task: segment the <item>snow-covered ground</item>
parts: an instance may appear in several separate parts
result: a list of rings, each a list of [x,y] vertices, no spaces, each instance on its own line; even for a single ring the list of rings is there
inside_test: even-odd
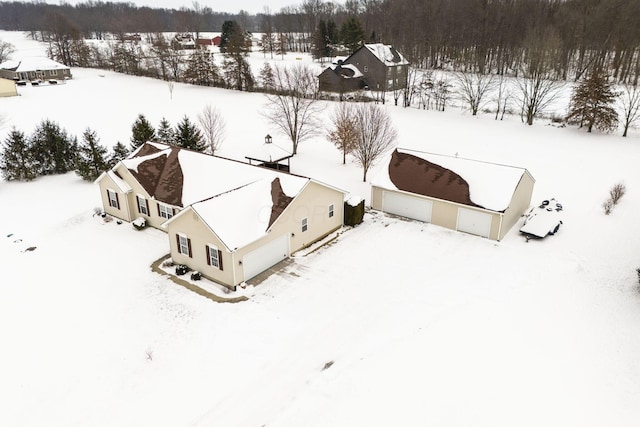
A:
[[[0,183],[0,426],[390,426],[636,426],[640,415],[640,295],[635,269],[640,266],[640,167],[640,138],[637,132],[626,138],[549,126],[542,120],[529,127],[512,117],[499,121],[453,109],[443,113],[386,106],[399,132],[400,146],[529,168],[536,181],[533,204],[551,196],[563,201],[565,223],[557,235],[526,244],[516,225],[501,243],[424,224],[369,212],[364,223],[316,252],[295,258],[285,270],[246,292],[250,300],[236,304],[216,304],[150,271],[149,265],[168,251],[167,237],[158,230],[135,231],[129,224],[103,223],[92,215],[100,201],[97,187],[71,174],[41,178],[29,183]],[[90,126],[107,146],[128,141],[132,123],[140,112],[156,125],[163,116],[175,123],[186,114],[193,118],[208,103],[221,109],[229,125],[221,154],[239,159],[259,146],[268,132],[286,148],[286,142],[260,115],[263,95],[177,84],[171,100],[166,83],[96,70],[73,69],[74,79],[61,86],[21,87],[19,97],[0,99],[0,113],[10,119],[0,131],[2,141],[12,125],[29,134],[43,118],[53,119],[75,136]],[[340,152],[321,136],[301,144],[291,170],[346,189],[369,200],[369,184],[361,182],[361,170],[351,162],[342,166]],[[627,193],[608,217],[600,206],[617,182],[626,183]],[[39,49],[19,34],[0,32],[0,38],[26,49]]]

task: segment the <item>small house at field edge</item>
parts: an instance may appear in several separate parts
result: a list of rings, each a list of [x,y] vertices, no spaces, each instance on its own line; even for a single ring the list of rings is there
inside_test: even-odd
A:
[[[330,67],[321,73],[319,77],[319,90],[342,93],[360,88],[360,84],[365,85],[371,90],[383,92],[406,88],[407,84],[409,63],[400,52],[391,46],[378,43],[373,44],[365,44],[339,64],[340,68],[336,67]],[[354,67],[360,72],[356,76],[347,73],[350,67]]]
[[[385,212],[431,223],[447,228],[497,240],[501,240],[529,207],[535,181],[527,169],[455,157],[398,148],[393,152],[386,169],[372,180],[372,208]]]
[[[108,214],[129,222],[143,216],[148,225],[168,232],[170,256],[176,263],[185,264],[210,279],[231,288],[251,278],[295,252],[314,243],[342,226],[345,192],[308,178],[156,143],[148,142],[96,180],[100,188],[104,210]]]
[[[0,76],[9,79],[17,81],[50,80],[63,80],[73,78],[69,67],[45,57],[26,57],[19,60],[8,60],[0,64]]]

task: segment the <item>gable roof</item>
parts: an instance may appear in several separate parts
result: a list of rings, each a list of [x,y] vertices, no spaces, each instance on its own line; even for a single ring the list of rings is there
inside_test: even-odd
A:
[[[240,248],[264,236],[272,225],[306,185],[308,181],[291,180],[284,176],[273,178],[264,178],[230,191],[193,204],[188,208],[196,212],[230,251]]]
[[[381,43],[376,43],[374,44],[364,44],[360,49],[366,49],[385,65],[389,66],[404,65],[408,65],[409,63],[402,54],[390,45],[385,45]]]
[[[499,212],[503,212],[509,205],[516,188],[524,174],[528,174],[527,169],[468,159],[399,148],[392,153],[387,169],[373,180],[372,185],[391,190],[400,190]]]
[[[185,207],[192,204],[242,187],[259,180],[270,178],[271,181],[277,177],[283,182],[297,182],[299,188],[310,179],[244,163],[163,144],[147,142],[140,147],[126,159],[121,162],[140,183],[150,196],[161,202],[180,207]]]
[[[19,60],[8,60],[0,64],[0,69],[16,72],[25,72],[45,70],[53,70],[70,69],[69,67],[45,57],[25,57]]]

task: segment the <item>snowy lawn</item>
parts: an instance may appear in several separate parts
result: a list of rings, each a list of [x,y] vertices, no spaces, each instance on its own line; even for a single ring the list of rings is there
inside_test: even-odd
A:
[[[293,263],[258,286],[243,290],[251,299],[238,304],[216,304],[151,271],[150,264],[169,251],[166,234],[153,228],[137,232],[130,224],[104,223],[92,214],[100,200],[97,187],[71,174],[41,178],[29,183],[0,183],[0,400],[0,425],[13,426],[390,426],[636,426],[640,416],[640,294],[635,269],[640,267],[640,167],[640,141],[636,133],[628,139],[548,126],[542,120],[528,128],[513,117],[498,123],[488,116],[473,117],[454,108],[444,113],[388,106],[404,147],[527,167],[537,181],[532,204],[554,196],[564,204],[564,224],[557,235],[527,244],[515,226],[501,243],[370,211],[362,224],[316,252],[295,258]],[[21,97],[0,100],[0,111],[11,119],[0,131],[3,140],[12,124],[29,134],[41,119],[50,118],[77,136],[87,126],[96,130],[105,146],[128,141],[132,122],[142,112],[155,125],[163,115],[175,123],[185,114],[194,117],[208,102],[223,109],[229,126],[221,154],[239,159],[263,142],[264,133],[275,135],[258,113],[264,101],[262,95],[178,85],[171,100],[165,83],[94,70],[73,69],[74,79],[64,85],[20,88]],[[320,136],[301,145],[291,170],[346,189],[369,200],[369,184],[361,182],[361,170],[352,163],[341,165],[341,154]],[[625,182],[628,192],[608,217],[600,206],[617,182]]]

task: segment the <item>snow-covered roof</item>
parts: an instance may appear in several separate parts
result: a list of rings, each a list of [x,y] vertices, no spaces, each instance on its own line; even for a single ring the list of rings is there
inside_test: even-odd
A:
[[[274,200],[272,192],[274,181],[280,184],[285,196],[292,199],[302,190],[307,180],[301,180],[291,176],[281,176],[276,179],[264,178],[233,190],[194,204],[190,206],[212,229],[230,251],[244,246],[264,236],[271,225],[273,214]]]
[[[161,202],[180,207],[191,207],[218,236],[231,251],[263,236],[286,207],[303,189],[312,179],[285,173],[272,169],[253,166],[245,163],[157,143],[145,143],[122,162],[152,197]]]
[[[516,188],[524,174],[528,172],[523,168],[504,165],[475,160],[405,149],[397,148],[389,162],[389,167],[373,179],[372,184],[385,189],[411,191],[406,189],[400,188],[395,184],[393,175],[399,175],[399,170],[409,171],[409,165],[402,162],[398,155],[411,156],[415,159],[420,159],[442,168],[446,171],[454,172],[451,176],[457,175],[468,184],[470,203],[486,209],[502,213],[509,205]],[[419,167],[411,170],[409,180],[427,187],[434,185],[430,182],[424,182],[426,175],[420,176],[415,176],[424,171]]]
[[[390,66],[397,65],[406,65],[410,63],[403,57],[403,55],[390,45],[385,45],[381,43],[376,43],[374,44],[365,44],[364,47],[368,49],[372,53],[382,62],[386,65]]]
[[[42,70],[50,70],[69,69],[69,67],[45,57],[25,57],[19,60],[8,60],[0,64],[0,69],[9,70],[16,72],[26,72]]]
[[[339,72],[341,67],[343,69],[350,70],[353,74],[348,76],[347,73],[340,73],[343,78],[358,78],[363,77],[362,73],[354,64],[339,62],[341,63],[332,63],[328,68],[335,72]]]
[[[244,157],[252,160],[257,160],[265,162],[277,162],[284,159],[291,157],[292,153],[276,144],[272,143],[263,143],[252,152],[248,155]]]
[[[247,185],[253,182],[266,178],[272,180],[279,176],[284,181],[296,181],[298,184],[291,187],[300,188],[310,179],[303,177],[285,174],[272,169],[257,167],[240,162],[157,143],[147,143],[142,146],[143,151],[138,150],[122,162],[136,177],[152,196],[165,203],[184,207],[203,200]],[[155,160],[153,167],[150,163]]]
[[[125,181],[112,170],[107,170],[109,171],[104,172],[97,178],[95,182],[100,182],[103,178],[108,177],[110,178],[122,193],[127,193],[133,190],[132,189],[129,184]]]

